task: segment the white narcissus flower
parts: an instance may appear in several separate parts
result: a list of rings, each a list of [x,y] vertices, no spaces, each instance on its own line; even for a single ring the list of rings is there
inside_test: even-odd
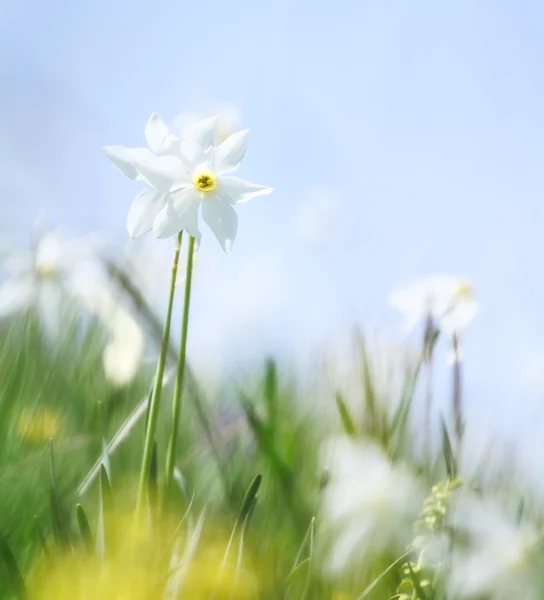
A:
[[[404,314],[405,318],[404,326],[409,333],[421,322],[426,321],[429,316],[433,318],[439,328],[451,335],[458,333],[472,320],[478,311],[478,305],[474,298],[470,284],[464,279],[457,277],[445,275],[434,275],[391,293],[389,297],[389,304]]]
[[[104,350],[103,359],[104,372],[109,381],[115,386],[120,387],[128,385],[134,378],[142,362],[144,343],[143,334],[137,322],[123,309],[117,307],[106,324],[110,329],[111,339]]]
[[[119,302],[111,287],[97,286],[85,297],[85,304],[88,311],[97,317],[101,324],[108,333],[109,339],[103,353],[103,366],[106,377],[114,385],[118,387],[125,386],[133,380],[142,362],[144,347],[144,336],[139,324]]]
[[[197,122],[213,114],[217,116],[213,145],[218,145],[235,132],[240,121],[240,111],[236,106],[213,103],[216,109],[205,111],[199,111],[192,113],[184,112],[179,114],[174,121],[174,127],[182,131],[187,130]]]
[[[35,309],[46,334],[53,335],[59,331],[60,316],[63,300],[82,300],[86,293],[90,293],[97,274],[92,270],[96,267],[93,253],[97,246],[97,239],[91,237],[76,239],[70,239],[63,236],[56,231],[49,231],[40,235],[33,250],[19,253],[12,252],[4,258],[4,265],[9,274],[8,278],[0,287],[0,318],[8,316],[20,310]]]
[[[217,116],[197,122],[184,138],[175,138],[158,117],[153,115],[146,129],[147,137],[154,140],[153,152],[145,149],[128,149],[120,147],[109,147],[105,149],[110,159],[130,177],[144,179],[151,187],[137,197],[129,213],[128,224],[129,233],[134,237],[142,235],[152,229],[156,237],[163,238],[172,236],[185,229],[192,237],[199,238],[198,211],[202,204],[202,217],[209,226],[225,251],[229,252],[237,232],[238,219],[233,205],[245,202],[255,197],[271,193],[271,188],[251,183],[229,174],[237,170],[246,150],[249,130],[240,131],[229,136],[218,146],[213,146]],[[154,133],[150,137],[149,130]]]
[[[201,147],[207,148],[211,145],[214,138],[217,118],[213,117],[196,122],[187,132],[185,137],[181,138],[174,135],[159,115],[152,113],[145,127],[145,135],[149,148],[130,148],[122,146],[104,146],[104,151],[113,164],[128,177],[134,180],[146,180],[136,167],[136,161],[143,160],[157,156],[179,155],[183,146],[187,143],[197,148]],[[154,221],[159,212],[166,206],[167,194],[151,186],[141,192],[132,203],[127,219],[127,229],[130,237],[137,238],[152,230]]]
[[[417,482],[410,473],[400,466],[393,465],[378,446],[370,442],[360,442],[347,438],[340,438],[329,443],[324,456],[324,463],[331,475],[323,494],[322,515],[333,531],[334,538],[328,562],[329,569],[334,573],[354,564],[363,564],[366,559],[385,550],[395,550],[406,546],[411,539],[413,524],[418,514],[422,499],[422,492]]]
[[[217,147],[206,147],[188,141],[182,145],[179,156],[172,155],[147,158],[135,161],[136,167],[146,180],[159,191],[167,194],[167,204],[155,218],[153,229],[155,236],[159,238],[169,237],[184,229],[195,238],[199,238],[198,211],[202,205],[202,216],[225,251],[229,252],[237,232],[238,220],[233,205],[246,202],[255,197],[272,193],[272,188],[251,183],[229,174],[238,169],[247,147],[248,130],[242,130],[230,136]]]
[[[536,600],[541,597],[535,585],[534,561],[540,540],[535,528],[527,522],[516,525],[502,509],[493,502],[468,494],[459,497],[451,513],[451,522],[454,528],[468,537],[468,546],[454,550],[451,563],[452,569],[448,582],[449,591],[452,598],[457,599],[484,597],[493,600],[509,600],[515,598],[526,600]]]

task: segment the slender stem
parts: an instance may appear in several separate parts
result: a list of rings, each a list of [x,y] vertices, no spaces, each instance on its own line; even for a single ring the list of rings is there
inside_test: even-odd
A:
[[[463,433],[464,433],[464,426],[462,404],[461,373],[461,366],[459,352],[459,342],[458,335],[454,333],[452,342],[454,357],[453,374],[452,407],[457,446],[457,460],[460,460],[460,456]]]
[[[423,350],[424,360],[426,367],[426,383],[425,406],[425,423],[424,456],[425,460],[430,461],[431,457],[432,447],[431,414],[432,411],[434,379],[433,374],[433,362],[435,335],[435,328],[433,320],[429,314],[427,321],[424,336],[424,346]]]
[[[146,432],[136,508],[136,520],[140,519],[144,505],[152,458],[156,427],[158,418],[165,366],[169,346],[171,321],[173,304],[182,238],[182,231],[177,236],[171,271],[171,277],[168,302],[162,337],[154,384],[150,403],[148,409]]]
[[[167,451],[163,501],[163,509],[168,501],[173,475],[180,415],[181,411],[183,387],[186,363],[186,353],[190,300],[192,279],[194,246],[195,242],[194,237],[190,236],[188,246],[184,298],[184,302],[177,369],[172,406],[172,414],[171,433]]]

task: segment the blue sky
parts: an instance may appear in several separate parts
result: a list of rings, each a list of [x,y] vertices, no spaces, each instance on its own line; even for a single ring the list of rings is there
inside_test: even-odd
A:
[[[138,187],[110,166],[100,150],[103,145],[143,146],[143,127],[152,109],[171,122],[181,113],[198,109],[199,103],[235,105],[253,137],[240,175],[276,188],[275,194],[241,206],[239,234],[232,255],[225,257],[210,233],[205,233],[202,252],[211,282],[205,298],[196,299],[194,336],[215,345],[217,328],[228,353],[252,358],[257,348],[286,346],[343,334],[354,321],[373,332],[400,336],[397,317],[387,308],[385,298],[391,288],[433,272],[463,274],[471,279],[482,310],[466,334],[466,401],[483,420],[498,414],[514,430],[521,417],[529,428],[543,416],[538,386],[531,388],[524,375],[528,361],[542,365],[541,389],[544,393],[544,190],[544,68],[544,6],[536,1],[374,2],[347,0],[318,3],[307,0],[174,2],[106,1],[91,2],[5,0],[0,25],[0,194],[0,213],[8,233],[28,233],[39,210],[80,234],[99,229],[124,244],[126,213]],[[310,215],[328,235],[310,236],[300,225]],[[237,304],[254,312],[241,334],[237,329]]]

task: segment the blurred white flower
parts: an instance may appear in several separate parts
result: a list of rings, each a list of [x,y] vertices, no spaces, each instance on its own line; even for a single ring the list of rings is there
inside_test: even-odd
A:
[[[103,358],[103,364],[105,375],[112,384],[119,387],[129,384],[134,378],[142,362],[144,346],[143,334],[137,322],[124,310],[119,307],[110,315],[109,323],[111,338],[104,351]]]
[[[96,266],[94,254],[98,239],[92,236],[70,240],[53,230],[40,234],[34,248],[28,251],[6,253],[3,263],[8,273],[8,278],[0,287],[0,318],[8,316],[18,311],[32,308],[37,311],[41,324],[47,333],[52,335],[58,330],[63,300],[81,300],[86,293],[91,292],[94,275],[92,269]]]
[[[216,124],[216,118],[210,118],[197,122],[188,130],[183,138],[174,135],[159,115],[152,113],[145,127],[145,136],[150,148],[130,148],[122,146],[104,146],[104,151],[113,164],[128,177],[134,180],[146,180],[136,167],[136,161],[151,158],[170,155],[179,156],[182,148],[185,144],[198,148],[202,145],[205,149],[211,145],[215,134]],[[139,194],[134,201],[129,211],[127,219],[127,229],[130,236],[136,239],[152,230],[155,219],[161,210],[165,208],[167,201],[167,193],[154,187],[150,187]]]
[[[422,499],[420,487],[410,473],[400,466],[393,465],[379,447],[369,442],[359,442],[346,438],[338,438],[328,445],[325,456],[325,465],[329,468],[330,479],[323,493],[323,517],[331,526],[335,538],[329,555],[328,566],[332,572],[337,572],[351,564],[362,564],[370,556],[387,549],[393,550],[405,547],[411,539],[413,524],[418,514]]]
[[[534,557],[539,541],[539,537],[534,527],[527,522],[517,525],[493,502],[473,496],[464,495],[459,497],[452,512],[452,525],[458,530],[468,535],[468,547],[464,549],[455,549],[452,559],[452,569],[448,584],[451,596],[455,598],[467,598],[484,597],[493,600],[510,600],[514,598],[529,600],[540,598],[535,586]]]
[[[456,334],[463,330],[474,317],[478,311],[478,305],[474,298],[470,284],[464,279],[458,277],[443,275],[434,275],[393,292],[389,295],[389,304],[405,315],[404,326],[407,332],[411,332],[420,322],[426,321],[429,316],[433,318],[439,328],[451,335]]]
[[[105,375],[112,384],[119,387],[127,385],[133,379],[142,363],[144,348],[144,336],[139,324],[121,304],[111,288],[104,286],[96,286],[93,291],[85,296],[85,305],[88,311],[95,315],[108,333],[109,339],[103,354],[103,364]]]
[[[165,156],[149,156],[134,161],[134,165],[150,185],[158,191],[167,195],[166,206],[154,216],[153,229],[155,236],[159,238],[170,237],[184,229],[193,237],[199,238],[198,209],[202,204],[202,216],[225,251],[229,252],[237,232],[238,220],[233,205],[246,202],[255,197],[272,193],[272,188],[251,183],[228,174],[237,170],[246,150],[249,130],[242,130],[230,136],[217,147],[212,146],[212,140],[208,137],[197,144],[191,139],[179,144],[179,152]]]
[[[236,106],[213,103],[213,110],[205,111],[200,111],[192,113],[188,112],[180,113],[174,120],[174,127],[182,131],[186,131],[199,121],[213,115],[217,115],[217,119],[213,143],[214,147],[220,144],[237,130],[240,122],[240,111]]]

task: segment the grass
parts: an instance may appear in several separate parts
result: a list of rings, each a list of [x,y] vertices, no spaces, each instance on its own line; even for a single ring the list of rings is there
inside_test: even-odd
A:
[[[142,367],[133,381],[123,389],[111,386],[101,368],[104,334],[100,324],[67,311],[58,340],[45,340],[31,312],[2,322],[0,333],[0,572],[0,598],[77,598],[78,585],[97,586],[94,597],[119,597],[130,588],[133,598],[221,598],[344,599],[369,598],[440,599],[448,597],[440,578],[428,584],[416,550],[384,548],[340,574],[330,574],[325,563],[336,533],[329,526],[321,504],[331,476],[319,461],[323,441],[334,435],[356,440],[372,440],[394,464],[405,464],[420,478],[428,497],[437,482],[453,482],[460,475],[453,424],[442,422],[440,449],[425,448],[424,420],[414,399],[423,387],[421,378],[438,337],[433,337],[416,360],[402,367],[397,391],[381,388],[371,350],[363,337],[357,335],[352,348],[353,374],[318,405],[311,395],[325,383],[319,372],[310,386],[269,358],[263,358],[263,370],[224,384],[215,398],[206,398],[198,382],[207,374],[188,372],[174,462],[173,494],[161,512],[160,497],[171,422],[172,375],[163,391],[147,489],[148,512],[143,531],[135,531],[129,516],[135,507],[146,420],[145,408],[154,376],[154,366]],[[121,266],[109,262],[108,269],[150,334],[148,344],[158,350],[162,324]],[[172,374],[178,356],[174,345],[169,343],[166,372]],[[525,520],[530,501],[519,498],[517,520]],[[146,580],[134,574],[145,566]],[[235,399],[226,406],[223,398]]]

